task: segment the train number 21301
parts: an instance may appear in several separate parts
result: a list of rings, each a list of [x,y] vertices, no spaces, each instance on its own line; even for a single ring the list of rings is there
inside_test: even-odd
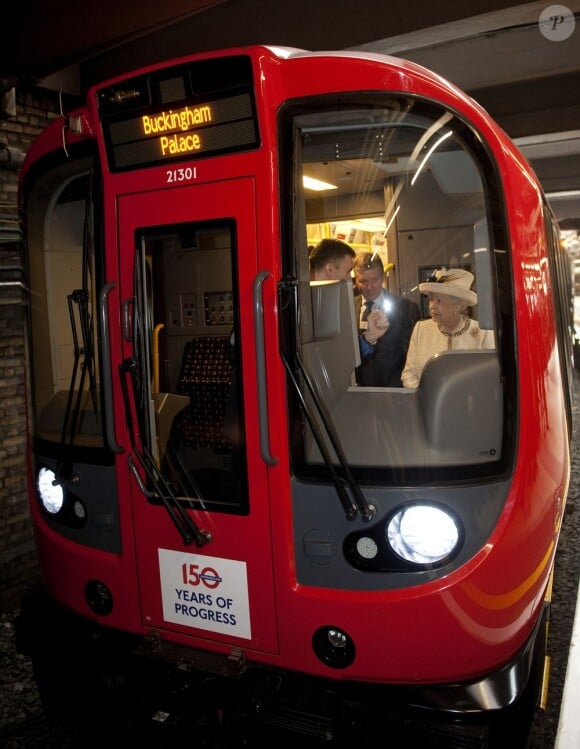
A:
[[[166,181],[168,184],[192,181],[197,178],[197,167],[184,167],[168,170],[166,170]]]

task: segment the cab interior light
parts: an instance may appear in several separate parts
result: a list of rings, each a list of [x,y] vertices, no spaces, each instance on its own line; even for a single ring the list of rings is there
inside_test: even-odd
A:
[[[332,190],[337,189],[337,186],[308,176],[303,176],[303,186],[307,189],[315,191],[319,191]]]

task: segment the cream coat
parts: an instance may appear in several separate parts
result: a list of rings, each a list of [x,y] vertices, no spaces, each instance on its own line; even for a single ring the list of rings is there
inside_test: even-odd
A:
[[[438,326],[432,319],[417,322],[413,330],[410,341],[405,365],[401,377],[404,387],[413,388],[418,386],[422,371],[427,362],[437,353],[448,350],[448,337],[440,332]],[[481,349],[491,349],[495,348],[494,334],[492,330],[480,329],[477,321],[471,319],[469,329],[461,335],[451,338],[451,349],[456,350]]]

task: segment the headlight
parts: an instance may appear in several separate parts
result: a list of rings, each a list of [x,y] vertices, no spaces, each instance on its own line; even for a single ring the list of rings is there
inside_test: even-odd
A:
[[[63,506],[64,496],[63,487],[59,484],[55,484],[56,476],[53,470],[44,467],[39,470],[37,478],[37,488],[40,499],[44,509],[51,514],[55,514],[59,512]]]
[[[401,508],[389,521],[386,532],[388,542],[396,554],[404,560],[418,564],[434,564],[444,559],[455,551],[460,541],[460,532],[458,522],[449,511],[437,506],[417,504]]]

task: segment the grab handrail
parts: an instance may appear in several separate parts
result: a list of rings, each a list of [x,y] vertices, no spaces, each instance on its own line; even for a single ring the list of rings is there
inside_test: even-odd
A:
[[[114,414],[112,392],[112,386],[109,330],[108,299],[108,295],[115,287],[115,282],[109,282],[102,287],[99,293],[99,316],[101,328],[102,377],[103,381],[103,396],[104,414],[105,434],[108,447],[112,452],[121,453],[125,450],[123,447],[117,444],[114,428]]]
[[[261,457],[267,465],[277,465],[278,459],[271,454],[270,449],[267,389],[266,374],[263,310],[263,300],[262,289],[264,281],[272,275],[267,271],[261,271],[256,277],[253,284],[254,314],[254,326],[256,349],[256,360],[257,382],[259,429]]]

